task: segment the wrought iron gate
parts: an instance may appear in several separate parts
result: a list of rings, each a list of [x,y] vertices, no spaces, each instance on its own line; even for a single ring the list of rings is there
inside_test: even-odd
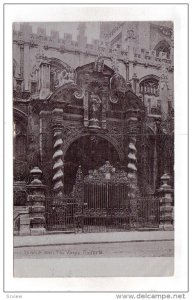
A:
[[[83,232],[89,232],[112,231],[124,231],[130,229],[130,202],[128,198],[129,190],[128,180],[127,179],[124,172],[118,173],[115,172],[106,178],[102,173],[96,172],[95,174],[87,176],[84,181],[84,196],[83,215],[82,213],[83,221],[82,223],[83,227]]]
[[[129,196],[130,192],[130,183],[126,172],[122,171],[117,171],[108,164],[96,171],[90,171],[88,175],[84,178],[80,167],[76,176],[76,182],[73,190],[71,194],[62,198],[50,197],[46,198],[46,224],[47,230],[60,230],[70,232],[96,232],[123,231],[130,230],[131,226],[131,204]],[[155,227],[159,227],[159,201],[152,196],[141,199],[137,199],[137,209],[138,213],[137,224],[137,228]]]

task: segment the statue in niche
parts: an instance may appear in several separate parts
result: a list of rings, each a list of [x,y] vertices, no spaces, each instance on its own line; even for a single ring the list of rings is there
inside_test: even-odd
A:
[[[93,93],[95,92],[91,92],[90,99],[90,113],[91,119],[97,120],[98,122],[99,118],[99,113],[101,104],[101,100],[99,96],[95,94]]]

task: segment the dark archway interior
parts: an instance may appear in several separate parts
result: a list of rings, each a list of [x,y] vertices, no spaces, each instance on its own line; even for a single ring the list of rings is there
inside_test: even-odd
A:
[[[90,135],[88,136],[84,136],[80,138],[73,142],[67,151],[64,160],[65,160],[64,167],[64,181],[65,193],[68,193],[72,191],[72,188],[75,183],[76,173],[79,165],[81,165],[83,174],[84,176],[87,175],[89,170],[97,169],[103,165],[107,159],[112,165],[117,168],[120,164],[119,157],[117,152],[113,145],[105,139],[94,135]]]

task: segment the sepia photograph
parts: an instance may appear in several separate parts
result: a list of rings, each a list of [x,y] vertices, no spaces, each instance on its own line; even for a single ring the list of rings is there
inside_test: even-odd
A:
[[[13,231],[14,277],[20,277],[143,276],[174,276],[174,25],[172,21],[127,21],[78,22],[12,22],[13,80]],[[87,267],[75,269],[72,262],[73,258],[97,260],[101,259],[132,258],[132,267],[124,268],[99,269]],[[150,258],[156,258],[156,268],[135,268],[136,258],[145,258],[144,262],[150,262]],[[66,258],[68,262],[55,271],[49,267],[49,260]],[[46,268],[38,268],[38,261],[46,261]],[[31,267],[26,269],[25,260],[31,261]],[[162,258],[167,261],[162,268]],[[37,259],[37,266],[32,264]]]

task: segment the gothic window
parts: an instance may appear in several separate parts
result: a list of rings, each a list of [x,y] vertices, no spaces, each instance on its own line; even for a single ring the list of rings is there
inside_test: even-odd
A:
[[[139,89],[140,93],[142,96],[143,101],[146,107],[149,114],[160,114],[160,104],[158,96],[159,96],[159,79],[153,76],[148,76],[142,79],[139,85]]]
[[[149,78],[147,79],[146,79],[142,81],[141,80],[140,87],[140,93],[143,94],[143,93],[147,95],[151,95],[158,96],[158,80],[153,78]]]
[[[163,52],[167,53],[167,58],[171,57],[170,56],[170,46],[168,42],[166,41],[161,41],[156,45],[157,46],[153,49],[156,50],[156,55],[159,56],[160,52]]]

